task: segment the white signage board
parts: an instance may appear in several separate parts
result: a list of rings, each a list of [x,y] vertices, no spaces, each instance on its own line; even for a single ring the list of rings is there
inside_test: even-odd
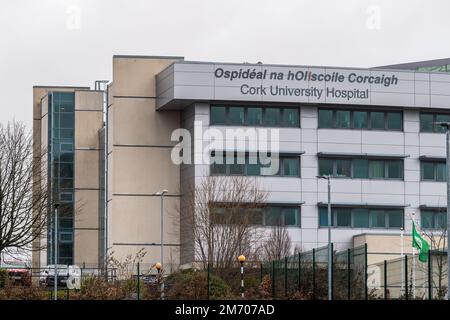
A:
[[[183,101],[189,102],[196,101],[235,101],[310,103],[343,104],[371,105],[428,108],[450,108],[450,74],[442,73],[433,73],[399,70],[363,69],[316,67],[282,66],[255,64],[223,64],[184,62],[176,62],[157,75],[157,108],[173,104],[183,107]]]

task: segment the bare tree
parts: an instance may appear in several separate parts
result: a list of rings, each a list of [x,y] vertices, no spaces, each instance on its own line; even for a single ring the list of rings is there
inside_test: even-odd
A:
[[[277,225],[273,227],[267,240],[264,247],[265,258],[269,261],[278,261],[291,254],[291,250],[292,244],[291,239],[288,233],[286,226],[284,226],[279,222]]]
[[[48,192],[46,174],[33,175],[34,170],[44,170],[33,165],[33,152],[31,135],[23,123],[12,121],[5,126],[0,124],[0,260],[2,253],[14,252],[31,249],[31,244],[45,232],[46,228],[48,209]],[[36,177],[43,177],[41,181]]]
[[[258,253],[262,233],[257,231],[259,220],[262,220],[262,206],[268,194],[260,189],[255,180],[244,176],[221,177],[213,176],[207,176],[190,193],[190,215],[184,216],[182,223],[187,223],[192,231],[195,260],[201,262],[205,269],[208,264],[213,268],[225,270],[233,266],[239,254],[244,254],[250,262]]]

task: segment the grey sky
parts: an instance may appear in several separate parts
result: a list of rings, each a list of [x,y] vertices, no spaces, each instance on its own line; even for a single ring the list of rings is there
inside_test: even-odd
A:
[[[378,0],[332,0],[328,1],[272,0],[159,0],[9,0],[0,3],[0,86],[1,90],[0,123],[15,118],[31,125],[32,113],[32,85],[93,85],[96,79],[111,79],[112,54],[181,55],[187,60],[198,60],[232,62],[252,62],[365,67],[431,59],[450,57],[450,42],[448,36],[450,29],[450,1]]]

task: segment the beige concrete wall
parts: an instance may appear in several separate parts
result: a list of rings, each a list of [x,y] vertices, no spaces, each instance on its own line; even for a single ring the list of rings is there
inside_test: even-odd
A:
[[[177,112],[160,113],[155,110],[155,75],[177,59],[154,57],[128,57],[114,56],[113,61],[113,84],[110,88],[108,116],[109,174],[108,178],[109,192],[108,206],[109,218],[109,246],[119,260],[136,253],[143,247],[147,253],[145,261],[151,264],[159,261],[160,247],[160,197],[150,195],[165,188],[170,192],[165,198],[165,213],[164,243],[167,248],[164,261],[166,264],[179,262],[179,208],[180,188],[179,167],[172,164],[170,157],[171,147],[175,144],[169,140],[173,130],[180,127],[180,118]]]
[[[119,145],[138,145],[161,146],[172,146],[177,144],[169,139],[173,130],[180,128],[180,113],[175,111],[171,112],[155,112],[155,99],[120,98],[114,99],[114,144]]]
[[[354,247],[363,246],[366,242],[368,246],[368,265],[380,263],[385,260],[389,260],[399,258],[401,257],[401,238],[399,233],[397,234],[365,234],[359,235],[354,237],[353,242]],[[405,254],[412,254],[412,239],[411,235],[404,235],[403,240],[403,246]],[[430,242],[426,236],[425,239]]]
[[[75,210],[76,214],[74,218],[75,227],[83,229],[86,228],[99,228],[99,219],[98,215],[99,203],[99,193],[101,190],[79,190],[75,190]]]
[[[133,147],[116,147],[114,150],[114,163],[113,167],[114,179],[111,185],[115,194],[150,194],[163,189],[169,190],[172,195],[179,195],[179,168],[170,161],[171,148]]]
[[[98,266],[98,259],[99,255],[98,244],[98,230],[75,229],[74,237],[76,240],[74,244],[74,252],[75,254],[74,259],[74,263],[79,266],[82,266],[85,262],[86,267],[97,268]]]
[[[100,182],[100,169],[99,165],[100,157],[100,148],[98,134],[103,125],[103,93],[100,91],[91,91],[81,90],[75,92],[75,123],[74,168],[75,178],[74,182],[75,194],[75,217],[74,224],[75,232],[74,259],[76,264],[84,263],[92,267],[97,267],[100,260],[100,253],[99,249],[101,234],[99,223],[101,213],[99,204],[100,194],[102,192]]]

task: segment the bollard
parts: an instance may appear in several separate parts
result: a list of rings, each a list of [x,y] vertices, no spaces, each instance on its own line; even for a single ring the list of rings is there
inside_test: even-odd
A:
[[[364,245],[365,264],[365,278],[364,276],[365,282],[365,300],[368,300],[368,283],[367,285],[368,279],[368,246],[366,242]]]
[[[275,298],[275,262],[273,259],[272,264],[272,297]]]
[[[387,300],[387,260],[384,260],[384,299]]]
[[[315,248],[313,248],[312,255],[312,287],[313,299],[315,299],[316,295],[316,282],[315,275],[316,271],[315,252]]]
[[[208,261],[207,268],[207,299],[210,300],[210,265]]]
[[[349,249],[347,249],[347,296],[348,300],[351,300],[351,250]]]
[[[405,256],[404,264],[405,270],[405,275],[404,273],[405,281],[405,300],[408,300],[408,258],[406,254]]]
[[[298,260],[298,290],[300,293],[301,289],[301,255],[299,251]]]
[[[432,269],[431,254],[431,250],[429,250],[428,253],[428,299],[431,300],[432,300]]]
[[[140,300],[140,264],[138,261],[137,266],[137,300]]]
[[[288,286],[287,271],[287,267],[288,259],[289,258],[285,257],[284,274],[284,289],[285,297],[289,296],[288,295]]]
[[[241,298],[244,299],[244,266],[243,266],[245,261],[245,257],[244,255],[240,255],[238,258],[238,260],[240,263],[241,282],[241,288],[240,286],[241,294]]]

